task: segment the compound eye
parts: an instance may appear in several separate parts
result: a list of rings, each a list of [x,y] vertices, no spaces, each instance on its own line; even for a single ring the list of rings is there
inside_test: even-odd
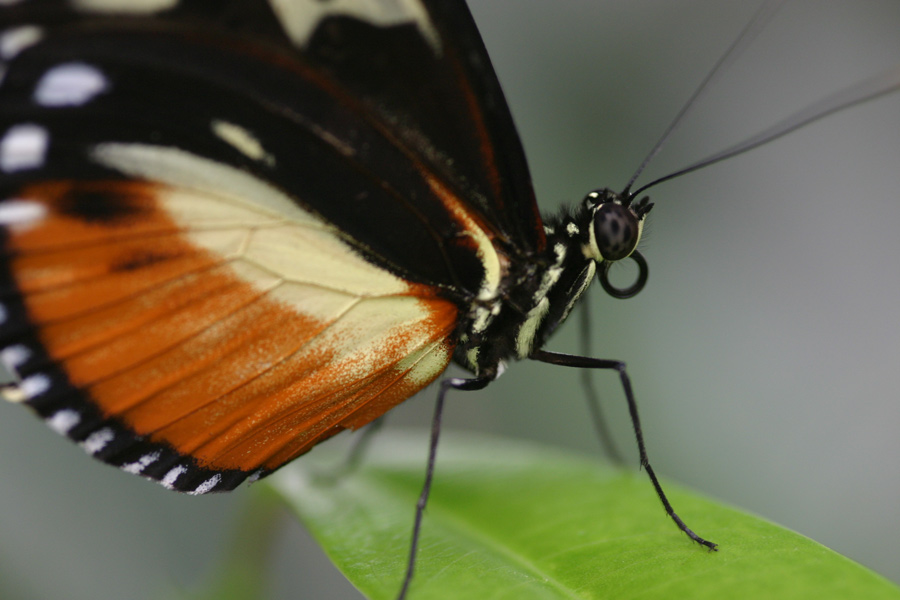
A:
[[[627,208],[615,203],[607,203],[598,207],[593,218],[595,243],[603,260],[614,261],[628,257],[634,250],[639,240],[639,230],[638,221],[634,214]]]

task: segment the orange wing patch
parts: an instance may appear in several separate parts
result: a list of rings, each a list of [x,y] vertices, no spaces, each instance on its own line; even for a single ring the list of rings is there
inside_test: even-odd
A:
[[[450,360],[458,308],[427,286],[410,284],[359,257],[328,224],[298,208],[289,216],[231,198],[178,187],[128,181],[42,183],[19,190],[16,198],[0,203],[0,219],[6,227],[5,259],[14,288],[5,290],[6,298],[18,294],[44,354],[106,419],[121,424],[140,443],[160,444],[208,471],[269,472],[343,429],[361,427],[436,379]],[[96,455],[114,434],[99,427],[92,431],[79,431],[77,439]],[[148,451],[122,468],[147,474],[160,453]],[[177,465],[154,478],[181,489],[178,479],[187,469]],[[70,434],[78,412],[46,418]],[[23,384],[9,396],[27,399],[43,389]]]

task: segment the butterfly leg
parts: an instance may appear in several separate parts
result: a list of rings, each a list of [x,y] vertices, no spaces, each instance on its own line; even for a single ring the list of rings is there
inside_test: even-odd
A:
[[[530,358],[551,364],[586,369],[599,369],[614,370],[618,372],[628,405],[639,452],[640,464],[646,471],[667,514],[690,539],[712,550],[716,550],[717,544],[707,540],[694,533],[675,512],[664,492],[648,460],[638,413],[636,402],[624,363],[620,361],[570,355],[539,350],[534,353]]]
[[[582,386],[591,415],[596,434],[600,441],[604,452],[616,465],[623,465],[625,462],[615,445],[602,410],[600,400],[594,385],[593,370],[589,369],[582,369],[580,373]],[[580,303],[581,319],[581,356],[592,356],[591,334],[592,328],[591,323],[590,302],[585,301]]]
[[[428,458],[424,484],[419,498],[417,502],[411,542],[406,572],[402,587],[398,596],[398,600],[404,600],[413,577],[417,550],[422,520],[429,496],[432,483],[445,396],[449,389],[469,391],[482,389],[496,378],[496,374],[492,374],[469,379],[457,378],[445,379],[441,382],[432,421]]]

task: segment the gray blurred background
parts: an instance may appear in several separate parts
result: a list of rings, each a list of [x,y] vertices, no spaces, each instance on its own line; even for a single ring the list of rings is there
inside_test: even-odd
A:
[[[661,475],[795,529],[900,582],[900,266],[900,94],[842,113],[757,151],[653,189],[654,209],[643,249],[651,265],[650,284],[640,296],[623,302],[592,293],[596,355],[627,360],[640,405],[652,463]],[[548,212],[598,186],[621,188],[669,120],[754,12],[756,2],[711,0],[472,0],[471,4],[523,138],[541,206]],[[195,583],[217,556],[246,494],[198,498],[181,496],[94,462],[19,407],[0,404],[0,599],[159,598],[164,589]],[[659,176],[745,137],[828,93],[900,63],[900,4],[893,0],[799,0],[790,4],[696,110],[649,169]],[[484,393],[453,394],[447,408],[446,427],[505,434],[598,454],[575,371],[536,364],[515,366]],[[297,524],[289,524],[279,548],[273,598],[344,599],[358,597]],[[598,376],[618,444],[634,460],[633,442],[619,385],[609,374]],[[427,427],[434,395],[430,389],[394,412],[390,425]],[[578,351],[577,318],[549,344],[554,351]]]

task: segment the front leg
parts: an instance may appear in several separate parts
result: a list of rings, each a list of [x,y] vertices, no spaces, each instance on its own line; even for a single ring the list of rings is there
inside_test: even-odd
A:
[[[675,512],[661,486],[648,460],[637,407],[630,380],[627,374],[625,363],[621,361],[571,355],[539,350],[530,355],[532,359],[551,364],[586,369],[616,370],[619,376],[626,398],[639,452],[640,464],[646,471],[667,514],[689,538],[713,551],[717,549],[717,544],[707,540],[694,533]]]

